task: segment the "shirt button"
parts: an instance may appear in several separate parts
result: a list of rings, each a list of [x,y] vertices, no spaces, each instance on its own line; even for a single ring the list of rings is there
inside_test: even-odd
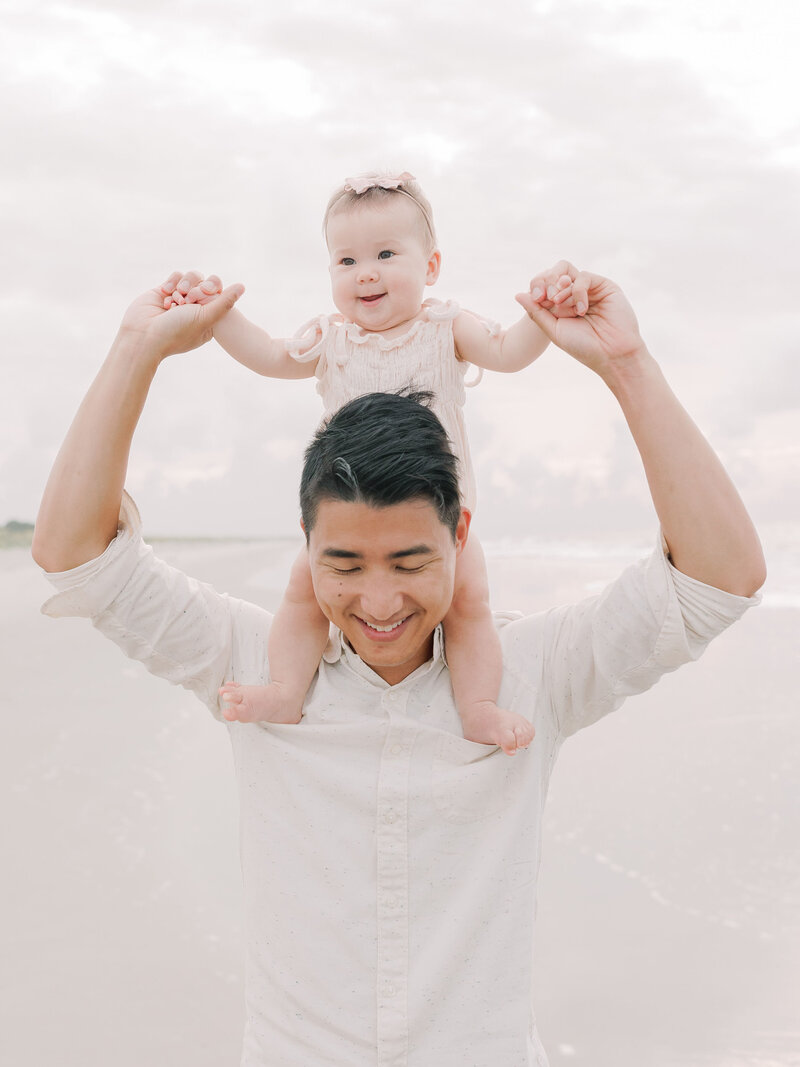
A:
[[[384,821],[388,824],[392,824],[396,821],[397,817],[395,811],[388,811],[384,817]]]
[[[390,997],[394,997],[397,991],[396,988],[393,984],[387,984],[384,988],[384,995]]]
[[[403,750],[402,745],[394,744],[390,750],[391,754],[395,755],[399,755]]]

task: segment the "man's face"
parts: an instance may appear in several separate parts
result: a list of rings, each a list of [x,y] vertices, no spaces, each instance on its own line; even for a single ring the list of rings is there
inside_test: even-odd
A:
[[[470,513],[462,512],[455,540],[429,501],[419,499],[377,509],[363,503],[324,500],[318,507],[316,522],[309,536],[309,554],[314,592],[325,615],[338,627],[359,657],[390,685],[398,684],[431,656],[433,630],[449,610],[453,594],[456,559],[466,541]]]

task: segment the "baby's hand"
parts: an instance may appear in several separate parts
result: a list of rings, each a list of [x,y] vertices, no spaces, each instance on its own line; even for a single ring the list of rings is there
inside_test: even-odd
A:
[[[557,318],[580,317],[586,314],[588,303],[585,287],[576,283],[577,272],[573,266],[565,261],[561,261],[550,270],[538,275],[531,281],[529,291],[531,297],[542,307],[549,311]]]
[[[171,288],[167,285],[162,286],[162,290],[165,294],[163,304],[164,308],[168,310],[186,303],[206,304],[213,300],[215,296],[222,292],[223,287],[220,278],[214,274],[203,281],[191,286],[185,278],[181,278],[178,283],[173,283]]]

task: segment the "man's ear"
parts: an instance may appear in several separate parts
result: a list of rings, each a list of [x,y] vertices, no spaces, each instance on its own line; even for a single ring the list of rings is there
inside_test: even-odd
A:
[[[472,516],[470,510],[466,508],[462,508],[455,534],[456,555],[460,554],[463,550],[467,542]]]

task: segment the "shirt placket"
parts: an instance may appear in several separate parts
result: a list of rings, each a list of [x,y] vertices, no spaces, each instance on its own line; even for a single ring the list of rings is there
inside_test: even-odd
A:
[[[405,1067],[408,1061],[408,956],[409,952],[408,849],[408,778],[414,730],[406,722],[402,726],[396,719],[404,712],[408,692],[390,688],[382,697],[382,706],[387,714],[389,724],[381,757],[378,778],[376,824],[377,859],[377,1059],[378,1067]]]

